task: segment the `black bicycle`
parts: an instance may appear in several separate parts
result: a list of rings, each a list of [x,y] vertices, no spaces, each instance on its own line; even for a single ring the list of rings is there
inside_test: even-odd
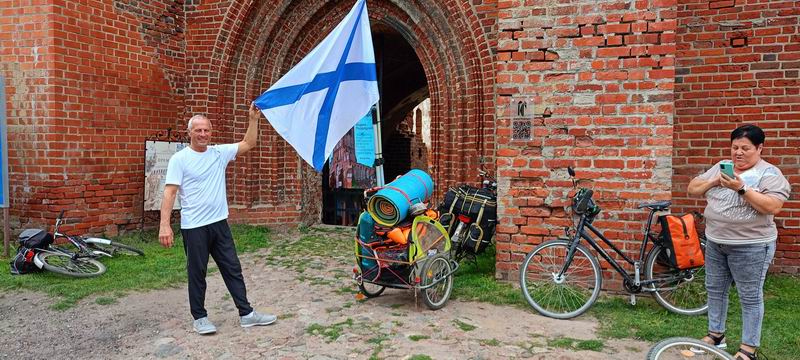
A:
[[[565,229],[566,237],[544,242],[533,249],[525,258],[520,269],[520,284],[523,295],[529,304],[541,314],[552,318],[563,319],[573,318],[587,311],[597,299],[602,285],[602,272],[597,258],[581,243],[582,239],[589,243],[622,277],[625,290],[631,294],[631,303],[635,305],[635,295],[644,292],[652,293],[659,304],[672,312],[685,315],[698,315],[707,312],[707,299],[704,281],[705,277],[705,268],[679,269],[671,265],[668,248],[662,246],[653,228],[655,215],[669,209],[671,202],[667,201],[640,204],[637,208],[650,210],[644,231],[638,260],[632,260],[611,243],[592,223],[602,209],[594,202],[592,189],[580,188],[572,200],[573,219],[578,218],[573,230]],[[591,234],[597,236],[612,250],[634,268],[634,273],[629,273],[597,243]],[[568,171],[573,180],[573,185],[577,188],[574,170],[570,167]],[[654,244],[645,257],[649,242]],[[701,245],[705,248],[705,241],[701,238]]]

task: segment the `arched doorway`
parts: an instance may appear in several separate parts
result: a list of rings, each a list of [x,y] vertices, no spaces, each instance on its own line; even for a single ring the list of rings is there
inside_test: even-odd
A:
[[[440,196],[447,187],[459,182],[474,181],[479,167],[494,169],[494,102],[493,91],[494,71],[490,47],[491,25],[481,21],[486,17],[468,2],[441,2],[433,0],[406,1],[402,0],[371,0],[368,5],[375,41],[383,39],[387,56],[392,50],[398,58],[416,58],[411,65],[401,60],[384,69],[382,114],[384,123],[384,143],[390,142],[397,125],[424,99],[430,98],[430,171],[437,186],[435,195]],[[217,118],[229,120],[227,127],[237,136],[246,126],[246,109],[240,100],[255,98],[308,53],[338,22],[352,8],[352,2],[319,0],[283,0],[231,5],[221,25],[224,29],[207,60],[209,64],[197,63],[198,74],[212,74],[197,81],[209,87],[208,94],[189,94],[194,101],[187,106],[189,112],[211,112]],[[268,126],[262,126],[259,149],[248,154],[247,167],[256,171],[231,174],[233,203],[248,211],[242,215],[250,221],[268,223],[277,218],[282,222],[316,223],[322,219],[323,177],[301,161],[291,147]],[[396,175],[411,165],[404,159],[393,171]],[[400,79],[393,86],[388,85],[390,76]],[[414,73],[414,78],[403,78]]]
[[[414,50],[398,31],[388,26],[377,24],[372,30],[381,99],[379,104],[384,176],[387,183],[413,168],[419,168],[427,159],[428,150],[422,138],[422,115],[416,116],[414,108],[429,97],[427,81],[423,67]],[[363,177],[364,173],[374,173],[374,169],[358,164],[355,158],[352,134],[348,134],[341,141],[322,174],[322,222],[326,224],[345,225],[355,225],[361,208],[361,197],[365,188],[376,186],[375,182],[366,181]],[[430,171],[425,162],[423,170]]]

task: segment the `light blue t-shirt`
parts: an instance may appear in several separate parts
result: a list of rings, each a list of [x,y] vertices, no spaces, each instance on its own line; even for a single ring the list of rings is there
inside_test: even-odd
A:
[[[229,213],[227,203],[225,169],[230,161],[234,160],[238,151],[238,144],[226,144],[222,145],[209,146],[205,152],[197,152],[187,147],[174,154],[169,161],[165,180],[166,184],[178,185],[181,208],[181,229],[191,229],[207,225],[227,218]]]

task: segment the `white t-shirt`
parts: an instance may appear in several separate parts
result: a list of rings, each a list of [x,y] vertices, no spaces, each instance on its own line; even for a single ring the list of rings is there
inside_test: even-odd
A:
[[[187,147],[174,154],[169,161],[165,180],[166,184],[178,185],[181,208],[181,229],[191,229],[207,225],[228,218],[225,170],[229,162],[235,159],[238,149],[238,144],[225,144],[221,145],[209,146],[205,152],[197,152]]]

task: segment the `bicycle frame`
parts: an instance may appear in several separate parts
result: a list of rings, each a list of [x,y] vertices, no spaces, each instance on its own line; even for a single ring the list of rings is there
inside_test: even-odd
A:
[[[629,273],[600,246],[590,233],[585,230],[587,228],[627,262],[632,265],[643,262],[648,242],[652,236],[651,229],[656,211],[651,209],[644,232],[638,261],[632,260],[628,257],[620,250],[595,227],[588,220],[586,214],[581,215],[575,234],[571,241],[567,256],[567,260],[558,275],[559,278],[563,276],[571,264],[574,255],[581,238],[585,239],[600,255],[604,259],[629,283],[637,285],[648,285],[656,281],[654,280],[636,281],[639,279],[633,279]],[[655,289],[645,288],[644,291],[655,291]]]

